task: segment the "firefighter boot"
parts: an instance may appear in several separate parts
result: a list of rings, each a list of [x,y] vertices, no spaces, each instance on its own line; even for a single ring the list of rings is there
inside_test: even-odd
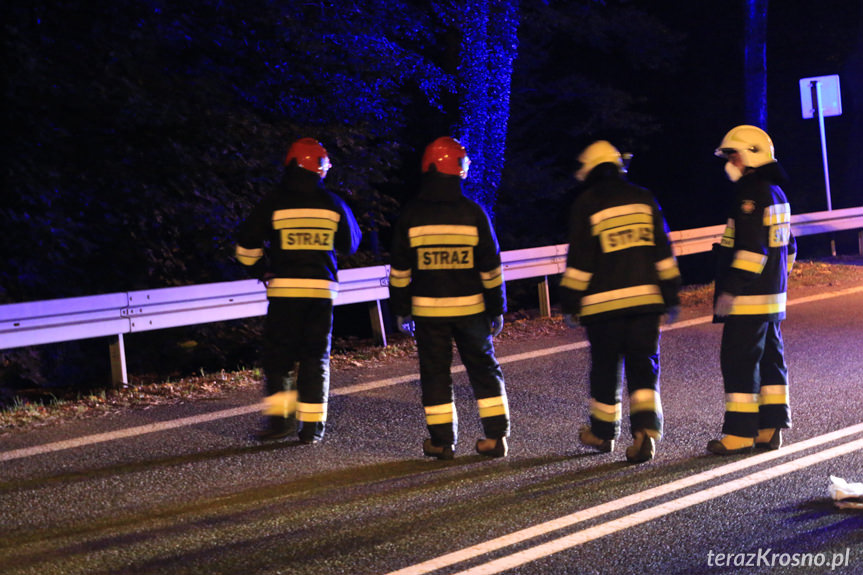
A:
[[[602,453],[607,453],[613,451],[615,440],[613,439],[601,439],[594,434],[589,426],[585,425],[579,429],[579,439],[582,444],[586,446],[591,447]]]
[[[324,436],[325,430],[325,422],[302,422],[299,427],[298,436],[299,441],[304,444],[317,444],[321,442]]]
[[[433,457],[442,460],[450,460],[454,459],[454,447],[452,444],[444,446],[440,446],[434,445],[431,439],[425,439],[423,443],[423,454],[428,457]]]
[[[755,440],[755,446],[758,448],[765,448],[769,450],[774,450],[779,449],[782,445],[782,440],[781,429],[777,428],[760,429]]]
[[[647,430],[638,430],[633,432],[633,444],[626,448],[626,458],[629,463],[642,463],[650,460],[655,456],[656,444],[655,431]]]
[[[707,450],[716,455],[731,455],[751,452],[754,446],[754,439],[750,437],[744,437],[732,435],[725,435],[719,440],[710,440],[707,445]]]
[[[481,439],[477,440],[475,448],[478,454],[495,458],[506,457],[508,453],[508,445],[505,437],[494,439]]]
[[[282,439],[294,435],[297,431],[297,425],[295,417],[265,416],[264,422],[261,428],[254,433],[254,438],[259,441],[272,441]]]

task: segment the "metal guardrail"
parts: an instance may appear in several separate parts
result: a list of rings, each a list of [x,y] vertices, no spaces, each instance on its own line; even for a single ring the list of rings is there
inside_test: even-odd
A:
[[[849,230],[863,230],[863,205],[859,207],[792,215],[791,219],[792,229],[796,237]],[[720,225],[681,231],[671,231],[670,236],[676,256],[709,251],[714,243],[719,241],[725,228],[724,224]],[[858,236],[858,251],[863,255],[863,231]]]
[[[115,384],[127,381],[124,341],[124,334],[261,316],[267,313],[266,287],[260,282],[253,279],[60,299],[0,305],[0,349],[5,349],[108,336],[116,338],[110,345],[113,380]],[[388,265],[340,270],[340,293],[334,305],[344,305],[361,302],[369,302],[373,330],[379,343],[386,344],[380,301],[388,298]]]
[[[113,382],[127,382],[124,342],[124,334],[266,315],[267,304],[265,287],[255,279],[225,282],[0,305],[0,350],[51,343],[108,336],[113,337],[110,347]],[[541,315],[550,316],[550,300],[547,277],[564,273],[568,244],[505,251],[501,254],[503,274],[506,281],[540,277],[538,288]],[[388,298],[389,265],[340,270],[339,275],[340,290],[335,306],[367,302],[375,338],[379,344],[386,345],[386,334],[380,302]],[[798,236],[859,229],[860,254],[863,254],[863,207],[792,215],[792,230]],[[709,251],[725,229],[723,225],[671,232],[672,247],[677,256]]]

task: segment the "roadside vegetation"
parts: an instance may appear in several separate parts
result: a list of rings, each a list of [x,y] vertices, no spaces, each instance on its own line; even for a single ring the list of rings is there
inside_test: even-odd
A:
[[[220,397],[243,389],[260,388],[263,374],[257,368],[237,371],[209,373],[202,371],[198,375],[160,381],[146,375],[133,377],[129,385],[121,389],[104,389],[83,393],[65,392],[35,397],[19,396],[0,411],[0,435],[75,418],[91,417],[131,409],[144,409],[157,405]],[[789,299],[826,291],[836,290],[863,285],[863,257],[824,261],[798,261],[790,278]],[[333,343],[332,370],[368,368],[384,364],[392,360],[411,356],[416,352],[413,340],[399,334],[390,334],[387,348],[376,346],[369,340],[353,339],[339,339]],[[558,310],[553,310],[553,318],[541,318],[536,310],[520,310],[508,313],[500,341],[511,341],[563,334],[567,330]],[[701,315],[709,313],[713,294],[713,285],[687,286],[681,293],[683,311]]]

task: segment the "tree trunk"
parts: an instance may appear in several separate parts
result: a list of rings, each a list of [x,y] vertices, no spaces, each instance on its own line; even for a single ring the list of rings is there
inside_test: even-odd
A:
[[[744,70],[745,96],[745,113],[746,123],[760,127],[767,131],[767,73],[766,64],[768,0],[746,0],[746,18],[745,41]]]
[[[461,61],[458,71],[460,102],[460,124],[456,132],[472,161],[465,187],[466,194],[482,205],[493,216],[497,189],[500,183],[504,162],[512,69],[517,50],[518,0],[468,0],[462,26]]]
[[[846,202],[849,207],[863,205],[863,164],[859,160],[863,155],[863,0],[860,0],[859,12],[860,16],[858,42],[855,49],[845,63],[841,77],[843,98],[848,100],[842,111],[851,115],[850,121],[851,125],[849,137],[847,144],[847,165],[844,175],[842,188],[847,196]]]

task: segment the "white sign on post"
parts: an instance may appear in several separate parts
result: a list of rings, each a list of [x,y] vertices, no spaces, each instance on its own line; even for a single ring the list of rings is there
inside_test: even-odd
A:
[[[828,211],[832,210],[832,205],[828,162],[824,118],[828,116],[837,116],[842,114],[841,99],[838,74],[818,77],[803,78],[799,82],[801,97],[801,106],[803,118],[809,119],[817,116],[821,140],[822,156],[825,184],[826,201]],[[835,239],[831,239],[831,254],[836,257]]]
[[[821,107],[823,116],[827,117],[842,115],[839,75],[829,75],[816,77],[804,78],[799,81],[801,100],[802,117],[809,120],[818,114],[816,102],[813,102],[813,83],[818,83],[820,86]]]

